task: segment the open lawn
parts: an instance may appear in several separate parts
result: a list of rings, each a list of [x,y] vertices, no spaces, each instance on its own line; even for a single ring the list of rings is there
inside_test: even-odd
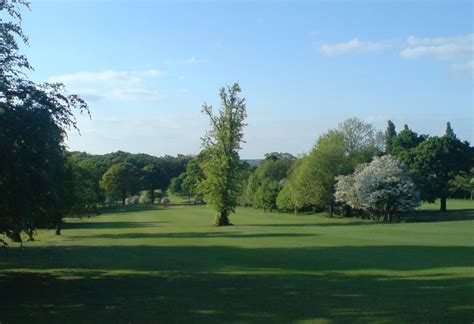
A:
[[[376,224],[358,219],[327,218],[321,215],[272,214],[242,207],[231,219],[235,226],[223,228],[212,227],[213,212],[205,206],[173,206],[166,209],[132,206],[86,219],[68,219],[62,237],[55,236],[53,231],[39,231],[36,242],[27,242],[23,250],[14,245],[5,253],[0,251],[0,289],[2,296],[0,307],[0,322],[60,323],[83,322],[131,323],[152,322],[300,322],[408,322],[471,323],[474,319],[474,203],[451,201],[447,208],[460,209],[440,216],[432,210],[438,206],[424,206],[420,212],[424,219],[437,222],[409,222],[398,224]]]

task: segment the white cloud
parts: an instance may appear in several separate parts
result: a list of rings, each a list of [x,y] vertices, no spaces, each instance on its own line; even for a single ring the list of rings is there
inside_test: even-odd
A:
[[[151,70],[137,71],[125,71],[105,70],[97,72],[78,72],[69,74],[53,76],[48,79],[49,82],[61,82],[66,84],[77,83],[98,83],[106,85],[127,84],[137,84],[142,82],[146,79],[159,77],[165,74],[165,72],[152,69]]]
[[[347,42],[337,43],[332,43],[318,44],[317,46],[322,53],[328,56],[334,56],[355,53],[359,53],[374,52],[383,50],[392,47],[391,43],[384,41],[378,42],[360,41],[357,37]]]
[[[134,100],[159,101],[165,100],[167,97],[158,91],[141,88],[118,88],[107,90],[86,89],[82,89],[74,89],[68,92],[78,94],[87,101],[115,100],[125,100],[129,101]]]
[[[401,57],[407,59],[413,59],[425,57],[431,57],[437,59],[459,59],[472,57],[474,54],[474,34],[467,34],[469,35],[464,35],[449,37],[425,38],[420,38],[412,36],[408,37],[405,48],[400,53]]]
[[[149,82],[156,78],[163,76],[165,72],[153,69],[140,71],[124,71],[106,70],[95,72],[82,72],[53,76],[48,79],[49,82],[60,82],[65,84],[68,88],[73,89],[69,92],[80,94],[86,101],[115,100],[136,100],[159,101],[163,100],[167,97],[158,91],[149,88]]]
[[[197,59],[197,58],[193,56],[189,58],[182,61],[182,64],[196,64],[205,63],[206,61],[201,59]]]

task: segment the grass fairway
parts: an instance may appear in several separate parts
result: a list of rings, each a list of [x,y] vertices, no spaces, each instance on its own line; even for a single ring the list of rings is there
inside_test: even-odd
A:
[[[105,322],[109,323],[228,322],[387,322],[398,323],[407,322],[472,323],[474,316],[473,268],[474,264],[474,204],[453,202],[447,207],[459,209],[436,219],[442,221],[393,224],[376,224],[356,219],[330,219],[320,215],[271,214],[243,208],[230,218],[235,227],[217,228],[212,226],[213,212],[204,206],[174,206],[164,209],[132,207],[86,219],[68,219],[61,237],[54,236],[54,231],[40,231],[36,242],[27,242],[23,251],[14,246],[0,256],[1,323],[22,322],[38,323]],[[438,217],[431,209],[438,207],[433,205],[423,207],[423,215],[431,219]]]

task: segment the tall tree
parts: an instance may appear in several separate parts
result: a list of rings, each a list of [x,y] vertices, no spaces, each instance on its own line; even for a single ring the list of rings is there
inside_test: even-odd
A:
[[[66,130],[77,127],[72,109],[77,108],[82,112],[88,112],[87,104],[76,95],[65,96],[63,84],[39,84],[29,81],[25,72],[32,69],[26,57],[19,52],[21,42],[27,44],[27,39],[22,30],[20,8],[24,6],[28,7],[29,3],[22,0],[2,0],[0,6],[1,17],[0,24],[0,150],[3,154],[0,164],[0,234],[6,235],[15,241],[21,241],[21,233],[27,233],[31,238],[37,226],[49,226],[55,224],[63,215],[64,209],[60,207],[63,187],[61,184],[64,167],[64,139]]]
[[[391,120],[389,120],[385,134],[385,153],[388,154],[392,154],[393,139],[395,138],[397,134],[395,125],[394,124]]]
[[[206,202],[212,205],[217,213],[214,224],[217,226],[223,226],[230,225],[229,216],[231,212],[235,212],[235,208],[237,204],[237,199],[241,189],[239,178],[240,163],[239,154],[243,140],[243,129],[245,125],[244,121],[246,117],[246,106],[245,99],[239,97],[241,89],[238,83],[234,83],[232,86],[224,87],[220,89],[221,106],[217,114],[214,114],[212,106],[204,104],[202,111],[210,118],[211,130],[207,132],[203,140],[203,145],[208,153],[206,160],[201,166],[205,175],[205,180],[201,182],[200,187],[204,195]]]

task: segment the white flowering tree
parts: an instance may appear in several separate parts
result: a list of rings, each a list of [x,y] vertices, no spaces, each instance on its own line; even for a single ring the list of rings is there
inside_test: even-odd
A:
[[[360,165],[353,174],[337,177],[335,197],[337,202],[346,204],[355,209],[367,210],[373,219],[378,218],[383,221],[387,220],[391,222],[394,217],[399,217],[399,213],[406,212],[414,209],[420,205],[420,196],[413,183],[406,168],[394,157],[387,155],[380,157],[375,157],[371,163]]]

